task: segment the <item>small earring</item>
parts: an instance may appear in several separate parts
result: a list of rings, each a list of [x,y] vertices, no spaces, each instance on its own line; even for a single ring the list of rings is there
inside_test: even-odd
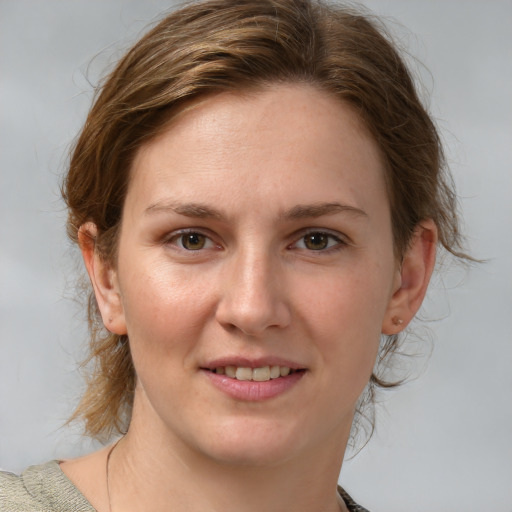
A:
[[[402,319],[396,316],[395,315],[392,319],[392,321],[393,325],[398,326],[402,325],[405,322]]]

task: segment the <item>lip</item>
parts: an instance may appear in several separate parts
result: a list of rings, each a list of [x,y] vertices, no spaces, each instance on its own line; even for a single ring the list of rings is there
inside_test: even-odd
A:
[[[278,396],[283,394],[295,387],[304,376],[307,371],[299,371],[292,373],[285,377],[281,377],[262,382],[252,381],[242,381],[215,373],[205,368],[199,369],[210,381],[216,388],[233,399],[250,402],[264,401]],[[258,365],[252,366],[247,365],[246,367],[259,367]]]
[[[250,358],[238,355],[232,355],[213,359],[201,365],[200,370],[216,388],[231,398],[242,401],[254,402],[266,400],[282,395],[297,385],[307,371],[307,367],[295,361],[277,356],[252,357]],[[250,368],[261,368],[267,366],[275,366],[288,367],[294,371],[287,376],[260,382],[254,381],[242,381],[213,372],[216,368],[230,366]]]

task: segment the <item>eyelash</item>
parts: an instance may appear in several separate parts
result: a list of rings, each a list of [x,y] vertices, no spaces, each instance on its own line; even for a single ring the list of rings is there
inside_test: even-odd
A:
[[[164,240],[164,244],[173,245],[177,247],[181,250],[193,253],[194,252],[198,252],[204,249],[210,249],[215,247],[220,248],[219,245],[214,243],[211,237],[197,229],[188,229],[182,230],[172,233],[168,238]],[[188,249],[183,246],[183,239],[187,236],[197,235],[200,237],[204,238],[206,244],[210,245],[212,247],[201,247],[198,249]]]
[[[312,229],[301,233],[297,240],[287,246],[287,249],[298,249],[313,253],[330,253],[340,250],[349,245],[349,243],[331,232]],[[215,243],[209,235],[199,230],[191,228],[172,233],[169,237],[164,240],[164,244],[173,245],[180,250],[192,253],[214,248],[217,249],[223,248],[220,245]],[[183,245],[184,239],[187,236],[196,235],[202,238],[207,246],[203,246],[196,249],[188,249]],[[311,237],[316,235],[327,238],[327,245],[325,248],[313,249],[307,247],[306,237]],[[303,243],[304,247],[297,247],[299,243]]]
[[[298,249],[314,253],[328,253],[343,249],[343,248],[349,244],[339,236],[327,231],[326,231],[312,229],[305,232],[302,232],[301,235],[297,241],[289,245],[290,248],[295,247],[302,242],[304,246]],[[327,241],[327,245],[325,248],[315,249],[308,248],[305,241],[307,237],[311,237],[316,236],[326,237]]]

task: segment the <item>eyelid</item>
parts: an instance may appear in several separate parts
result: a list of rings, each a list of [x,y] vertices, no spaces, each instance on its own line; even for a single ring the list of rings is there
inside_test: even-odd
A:
[[[199,252],[210,249],[218,249],[222,248],[221,244],[217,243],[211,233],[203,228],[184,228],[175,230],[163,237],[162,242],[167,245],[173,245],[179,249],[190,253]],[[182,247],[180,247],[175,243],[173,243],[181,237],[188,234],[197,234],[203,236],[211,243],[213,247],[206,247],[195,251],[186,249]]]
[[[175,230],[162,237],[162,244],[173,245],[180,250],[191,252],[200,252],[209,249],[222,249],[223,245],[215,240],[215,235],[211,233],[208,229],[189,227]],[[353,244],[349,237],[343,233],[325,228],[312,227],[302,229],[291,236],[292,242],[287,245],[287,248],[292,248],[307,235],[316,234],[322,234],[326,235],[332,239],[336,240],[337,243],[329,247],[315,251],[307,248],[299,248],[303,251],[323,253],[337,250]],[[180,247],[173,243],[182,236],[189,234],[198,234],[208,239],[213,246],[194,251],[190,251]]]
[[[294,240],[296,240],[287,246],[290,248],[294,248],[305,236],[313,234],[322,234],[334,239],[337,243],[324,249],[314,250],[306,248],[298,248],[298,249],[310,252],[325,253],[342,249],[347,246],[352,245],[351,240],[345,235],[337,231],[330,230],[330,229],[314,227],[315,228],[306,228],[301,230],[294,235]]]

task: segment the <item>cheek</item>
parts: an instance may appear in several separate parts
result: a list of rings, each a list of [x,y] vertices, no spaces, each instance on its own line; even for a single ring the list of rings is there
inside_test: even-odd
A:
[[[391,273],[387,274],[389,278],[383,278],[383,274],[377,265],[372,269],[370,265],[361,264],[357,267],[351,267],[345,271],[334,272],[329,275],[324,276],[321,280],[311,277],[303,284],[301,293],[295,291],[295,295],[303,297],[300,309],[313,311],[318,328],[332,329],[338,326],[340,333],[350,333],[364,335],[371,333],[379,335],[382,321],[390,299],[391,281]]]
[[[328,364],[334,365],[347,376],[347,380],[353,379],[357,382],[362,375],[369,376],[373,368],[380,341],[382,323],[390,297],[391,274],[383,272],[379,265],[363,265],[359,267],[351,267],[351,272],[343,272],[325,279],[320,283],[311,283],[305,287],[308,291],[300,307],[304,317],[308,315],[311,338],[316,340],[320,352]]]
[[[198,288],[188,277],[171,272],[160,265],[149,262],[138,268],[151,269],[151,272],[125,274],[125,285],[122,289],[122,298],[128,334],[135,363],[151,360],[158,365],[168,365],[186,359],[187,353],[192,348],[202,326],[207,320],[209,312],[207,292]],[[172,358],[164,357],[173,354]]]

